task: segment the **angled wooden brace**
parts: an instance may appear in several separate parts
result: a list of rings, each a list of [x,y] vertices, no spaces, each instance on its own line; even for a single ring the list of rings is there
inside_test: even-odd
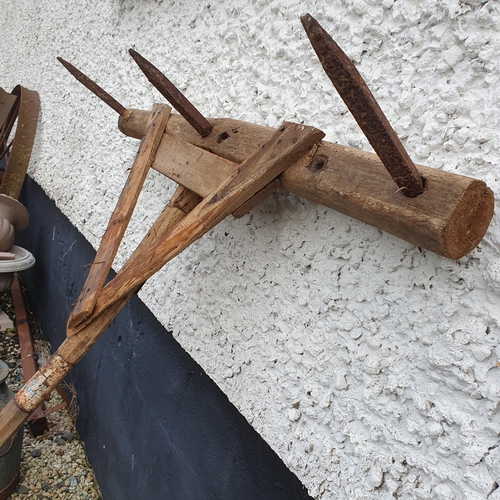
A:
[[[68,330],[90,316],[94,307],[98,296],[103,286],[131,217],[150,167],[154,159],[172,109],[167,106],[157,104],[153,106],[153,110],[135,160],[112,216],[105,232],[93,263],[90,268],[84,287],[68,320]]]

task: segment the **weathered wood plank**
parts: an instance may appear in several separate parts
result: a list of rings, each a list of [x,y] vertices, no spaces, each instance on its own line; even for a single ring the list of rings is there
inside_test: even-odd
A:
[[[197,147],[171,136],[165,135],[162,140],[152,168],[163,174],[202,197],[206,196],[228,179],[236,169],[238,164]]]
[[[240,218],[248,213],[261,202],[275,192],[281,185],[279,178],[278,177],[258,192],[251,198],[231,214],[236,218]]]

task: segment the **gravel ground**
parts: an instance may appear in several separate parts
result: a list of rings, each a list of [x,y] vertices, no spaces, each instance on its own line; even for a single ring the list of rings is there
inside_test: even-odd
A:
[[[48,432],[34,439],[28,426],[25,427],[20,472],[20,481],[16,491],[8,498],[15,500],[62,499],[67,500],[97,500],[101,498],[93,473],[88,463],[83,446],[79,440],[74,424],[77,413],[76,405],[70,404],[69,409],[58,410],[47,417],[50,425]],[[7,383],[15,393],[22,386],[22,373],[16,329],[0,332],[0,356],[11,368]],[[34,340],[35,350],[41,364],[50,354],[49,345],[43,339],[32,313],[26,294],[24,294],[26,308],[28,312],[30,326]],[[9,290],[0,294],[0,307],[14,320],[14,313]],[[52,406],[62,401],[58,394],[54,392],[47,406]],[[71,394],[71,388],[67,388]]]

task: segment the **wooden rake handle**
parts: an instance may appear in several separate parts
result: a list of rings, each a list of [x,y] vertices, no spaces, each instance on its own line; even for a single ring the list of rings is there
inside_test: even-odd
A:
[[[0,412],[0,447],[17,429],[49,394],[71,369],[76,362],[70,363],[63,360],[58,350],[35,375]],[[166,207],[160,215],[151,230],[133,254],[137,256],[150,244],[167,232],[198,204],[201,199],[195,194],[183,187],[179,186]],[[132,290],[99,315],[93,314],[85,328],[86,333],[83,338],[88,339],[92,338],[97,339],[116,316],[136,290]],[[84,345],[78,337],[73,337],[65,340],[63,344],[69,345],[83,354],[93,345]]]

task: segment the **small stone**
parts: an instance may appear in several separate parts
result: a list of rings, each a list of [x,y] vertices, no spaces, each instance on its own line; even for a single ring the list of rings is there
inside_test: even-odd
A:
[[[24,485],[20,485],[17,489],[17,493],[19,494],[26,495],[29,493],[29,489],[25,486]]]
[[[46,482],[42,482],[41,485],[41,489],[46,492],[49,490],[49,484]]]
[[[54,441],[57,445],[61,445],[65,444],[66,441],[61,437],[56,437],[54,440]]]
[[[37,449],[36,449],[31,452],[31,456],[34,458],[39,458],[41,455],[41,450]]]
[[[64,432],[59,436],[64,440],[70,442],[72,442],[75,438],[75,434],[71,432]]]

